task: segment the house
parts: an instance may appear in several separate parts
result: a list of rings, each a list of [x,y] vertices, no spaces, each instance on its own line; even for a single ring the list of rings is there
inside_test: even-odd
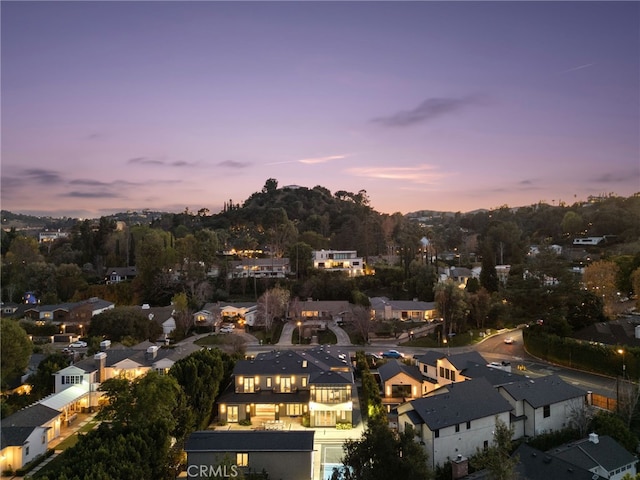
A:
[[[61,418],[61,413],[52,408],[38,403],[22,409],[3,419],[0,424],[0,471],[19,469],[41,455],[45,454],[50,441],[60,436]]]
[[[59,231],[48,231],[40,232],[38,239],[39,243],[49,243],[59,239],[68,238],[70,233]]]
[[[402,433],[411,427],[425,449],[434,468],[438,465],[442,465],[460,455],[468,457],[476,453],[476,449],[486,449],[493,441],[493,434],[498,420],[509,426],[511,412],[513,408],[486,379],[480,378],[451,384],[441,388],[425,397],[413,400],[397,407],[398,417],[398,428]]]
[[[373,297],[369,299],[373,318],[381,320],[420,321],[432,321],[436,319],[437,315],[437,311],[435,302],[424,302],[416,300],[391,300],[385,297]]]
[[[292,319],[301,319],[305,322],[327,322],[334,321],[338,322],[349,321],[351,318],[351,304],[347,301],[323,301],[315,300],[297,301],[290,302],[288,316]]]
[[[137,270],[135,266],[129,266],[127,267],[116,267],[108,268],[105,277],[105,282],[107,285],[111,284],[115,284],[127,281],[133,280],[137,275]]]
[[[584,237],[574,238],[573,243],[574,246],[596,246],[606,241],[606,238],[603,236],[599,236],[597,237]]]
[[[563,429],[568,426],[568,421],[575,412],[584,407],[587,402],[587,392],[566,382],[556,375],[548,376],[499,386],[498,390],[503,397],[513,407],[513,416],[510,424],[514,427],[514,438],[519,438],[527,436],[533,437],[542,434]]]
[[[365,267],[363,258],[357,256],[357,251],[339,250],[320,250],[312,252],[313,267],[319,270],[333,272],[343,272],[350,277],[365,275]]]
[[[354,379],[352,368],[348,362],[348,352],[336,348],[319,347],[303,351],[284,350],[261,353],[251,360],[239,360],[234,367],[231,384],[218,399],[219,421],[234,423],[246,420],[256,421],[271,426],[287,417],[291,422],[301,422],[303,417],[308,419],[310,427],[334,427],[339,424],[351,424],[353,407]]]
[[[131,348],[111,348],[110,343],[106,341],[101,344],[102,351],[60,370],[54,374],[55,395],[60,395],[66,391],[65,395],[60,397],[56,404],[60,409],[65,408],[67,412],[71,413],[80,409],[91,409],[99,405],[102,395],[99,389],[100,384],[107,379],[121,376],[130,379],[136,378],[152,370],[165,375],[173,364],[177,361],[200,349],[197,345],[188,343],[176,348],[161,348],[150,342],[143,342]]]
[[[254,431],[208,430],[194,432],[187,438],[184,449],[187,454],[187,478],[195,479],[236,477],[242,474],[267,472],[269,478],[285,480],[311,480],[313,475],[314,431]]]
[[[413,365],[407,365],[395,359],[391,359],[379,367],[378,372],[382,386],[382,401],[384,405],[390,406],[405,402],[411,399],[420,398],[423,394],[423,377],[417,366]]]
[[[428,393],[442,386],[457,382],[468,380],[472,378],[466,375],[467,368],[476,365],[487,365],[486,360],[476,351],[467,352],[451,355],[447,355],[443,352],[432,350],[422,355],[413,357],[422,375],[426,377],[425,382],[426,391],[423,393]]]
[[[519,480],[597,480],[603,478],[594,474],[588,470],[572,464],[559,458],[555,458],[545,453],[530,446],[526,443],[521,443],[512,456],[518,458],[518,463],[516,467],[516,472]],[[479,478],[489,478],[471,475],[468,480]]]
[[[52,322],[60,324],[63,326],[67,324],[87,324],[91,321],[92,317],[115,307],[114,303],[95,297],[90,298],[90,299],[78,302],[71,302],[52,305],[40,305],[38,304],[30,305],[23,311],[24,317],[39,322]]]
[[[563,461],[576,467],[588,470],[592,474],[611,480],[621,480],[627,473],[634,479],[637,472],[637,458],[609,436],[602,436],[592,433],[588,438],[562,445],[547,452],[554,460]]]
[[[161,307],[152,307],[148,304],[144,304],[138,307],[143,315],[144,315],[151,321],[155,322],[161,326],[163,331],[161,340],[167,340],[176,328],[175,310],[172,305]]]
[[[243,258],[242,260],[229,262],[229,267],[228,278],[286,278],[291,272],[289,258]]]

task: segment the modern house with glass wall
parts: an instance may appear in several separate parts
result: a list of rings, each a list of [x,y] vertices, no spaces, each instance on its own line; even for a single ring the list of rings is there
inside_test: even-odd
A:
[[[232,423],[251,420],[253,424],[263,425],[267,428],[276,428],[286,422],[304,423],[312,427],[333,427],[339,424],[351,424],[352,420],[354,385],[353,370],[349,362],[348,353],[335,347],[324,346],[300,352],[291,350],[276,351],[259,354],[253,359],[240,361],[236,363],[230,385],[220,397],[218,403],[219,421]]]

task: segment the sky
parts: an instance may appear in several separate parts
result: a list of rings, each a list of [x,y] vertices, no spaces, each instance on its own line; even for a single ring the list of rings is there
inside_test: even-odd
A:
[[[1,1],[1,25],[1,208],[16,213],[48,216],[95,217],[128,210],[197,211],[203,207],[217,214],[228,200],[241,204],[273,177],[280,185],[321,186],[331,191],[366,192],[372,209],[389,214],[428,210],[469,212],[477,209],[579,201],[598,194],[632,195],[640,190],[640,2],[631,1],[367,2],[70,1],[21,2]]]

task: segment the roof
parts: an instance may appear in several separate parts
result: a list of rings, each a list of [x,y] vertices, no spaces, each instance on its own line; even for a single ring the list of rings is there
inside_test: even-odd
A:
[[[13,426],[5,427],[3,425],[0,435],[0,449],[3,449],[9,446],[22,446],[27,440],[34,430],[41,427],[34,426],[22,427],[11,427]]]
[[[253,393],[236,393],[234,385],[230,384],[227,389],[223,392],[217,400],[217,403],[236,403],[243,404],[247,403],[266,404],[298,404],[303,403],[308,404],[310,397],[310,391],[301,389],[293,393],[284,393],[274,392],[270,390],[263,390]]]
[[[575,442],[568,443],[547,452],[551,456],[565,461],[573,465],[588,469],[592,469],[599,465],[603,467],[606,471],[611,472],[619,468],[630,464],[634,464],[638,461],[636,457],[629,452],[612,438],[608,436],[599,436],[595,435],[594,438],[597,443],[589,439],[585,439]]]
[[[448,361],[458,370],[461,371],[465,370],[468,366],[480,364],[486,364],[487,362],[481,354],[476,351],[470,351],[451,355],[447,357]]]
[[[61,412],[47,406],[38,403],[24,408],[1,420],[0,424],[3,430],[7,427],[32,427],[41,426],[61,415]]]
[[[526,376],[506,371],[499,368],[493,368],[486,365],[487,364],[469,364],[465,370],[465,376],[469,378],[484,378],[490,382],[495,387],[496,387],[516,382],[528,381],[529,380]]]
[[[340,375],[352,383],[353,379],[352,369],[348,361],[349,355],[348,350],[342,350],[338,347],[322,346],[303,351],[285,350],[281,351],[277,350],[258,354],[254,359],[238,361],[234,368],[233,375],[250,375],[307,374],[314,379],[323,372],[332,372]],[[335,383],[334,379],[327,383]],[[317,380],[316,383],[324,383]]]
[[[530,379],[524,382],[516,382],[501,386],[509,395],[517,401],[525,401],[535,408],[585,396],[587,392],[580,388],[569,384],[556,375],[547,376],[535,379]]]
[[[486,379],[481,378],[455,383],[437,390],[435,394],[409,402],[421,419],[432,431],[454,425],[511,411],[513,407],[490,384]],[[446,393],[439,393],[444,389]]]
[[[370,300],[371,309],[376,310],[384,309],[386,306],[390,306],[392,310],[427,311],[436,309],[436,306],[435,302],[427,302],[415,300],[392,300],[385,297],[371,297]]]
[[[397,360],[391,360],[377,368],[382,381],[384,382],[391,379],[400,374],[403,373],[416,380],[422,382],[423,377],[417,366],[409,366]]]
[[[563,459],[553,457],[524,443],[515,450],[513,456],[518,456],[519,462],[516,468],[519,480],[596,480],[601,477],[584,468],[579,467],[563,460]]]
[[[53,409],[61,411],[66,406],[78,400],[88,394],[88,389],[77,386],[71,386],[62,391],[48,396],[41,400],[40,399],[40,404],[44,405]]]
[[[314,431],[258,431],[207,430],[192,433],[185,442],[185,449],[186,453],[205,452],[235,452],[239,451],[246,452],[258,451],[263,452],[313,452],[313,445]]]
[[[422,355],[416,356],[413,357],[419,362],[427,365],[436,366],[437,364],[437,360],[438,360],[446,356],[443,352],[435,350],[430,350]]]

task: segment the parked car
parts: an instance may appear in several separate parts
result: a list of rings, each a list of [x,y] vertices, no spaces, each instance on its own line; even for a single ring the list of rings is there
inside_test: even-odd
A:
[[[387,350],[389,351],[382,352],[381,355],[384,358],[392,358],[397,359],[404,358],[404,354],[401,353],[396,350]]]
[[[87,347],[87,343],[83,341],[75,341],[69,345],[69,348],[83,348]]]
[[[504,343],[507,344],[512,344],[514,343],[514,339],[512,337],[508,337],[504,339]]]
[[[227,325],[220,328],[220,333],[233,333],[234,329],[233,327]]]

